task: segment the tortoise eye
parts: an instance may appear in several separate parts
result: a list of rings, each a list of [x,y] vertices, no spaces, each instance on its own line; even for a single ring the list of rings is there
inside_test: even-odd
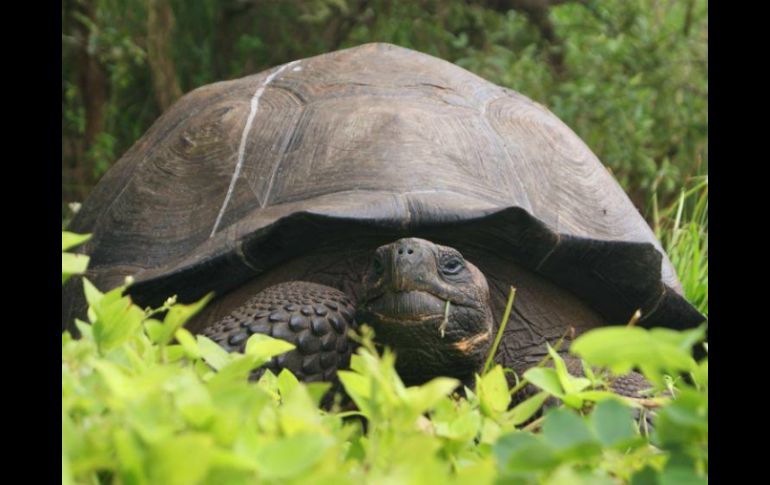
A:
[[[452,258],[444,262],[442,266],[442,272],[447,275],[455,275],[459,273],[464,267],[464,263],[458,258]]]

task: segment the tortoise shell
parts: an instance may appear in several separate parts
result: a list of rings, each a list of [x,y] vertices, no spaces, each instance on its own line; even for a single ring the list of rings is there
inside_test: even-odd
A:
[[[702,316],[684,300],[674,269],[651,230],[616,181],[581,139],[546,108],[511,90],[493,84],[453,64],[422,53],[387,44],[369,44],[296,61],[244,78],[211,84],[189,92],[155,122],[146,134],[105,174],[70,225],[70,230],[94,235],[81,249],[92,257],[88,276],[101,288],[118,286],[128,274],[136,279],[129,291],[141,304],[158,304],[173,293],[188,301],[211,291],[223,294],[294,257],[325,244],[344,244],[345,234],[357,231],[387,232],[391,236],[427,236],[440,227],[493,252],[504,253],[519,264],[579,297],[611,322],[625,323],[637,308],[642,310],[642,324],[687,327],[702,321]],[[83,311],[79,283],[70,282],[64,290],[64,321]]]

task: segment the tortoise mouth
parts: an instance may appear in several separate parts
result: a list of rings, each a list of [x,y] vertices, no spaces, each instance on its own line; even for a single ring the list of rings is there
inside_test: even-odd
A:
[[[418,290],[396,292],[386,291],[376,296],[365,303],[365,311],[383,323],[406,324],[428,324],[444,317],[447,301],[429,292]]]

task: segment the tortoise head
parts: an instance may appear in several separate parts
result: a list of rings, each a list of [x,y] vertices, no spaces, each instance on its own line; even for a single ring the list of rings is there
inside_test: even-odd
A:
[[[357,320],[374,328],[376,341],[392,347],[397,353],[396,368],[403,380],[408,384],[417,384],[440,375],[456,377],[466,382],[481,369],[491,342],[493,323],[487,280],[479,269],[469,262],[454,248],[438,245],[424,239],[406,238],[380,247],[375,252],[364,278]]]

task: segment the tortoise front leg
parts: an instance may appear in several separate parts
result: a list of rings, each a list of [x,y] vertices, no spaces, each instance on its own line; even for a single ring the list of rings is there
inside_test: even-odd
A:
[[[201,333],[218,343],[227,350],[243,352],[248,338],[255,333],[260,333],[290,342],[295,345],[296,349],[276,357],[252,374],[253,379],[259,378],[266,368],[277,374],[282,368],[287,368],[299,379],[306,382],[319,381],[334,381],[337,370],[347,368],[354,345],[347,336],[348,328],[357,328],[354,319],[355,311],[351,299],[342,292],[330,287],[308,282],[295,281],[278,284],[264,289],[221,320],[205,328]]]

